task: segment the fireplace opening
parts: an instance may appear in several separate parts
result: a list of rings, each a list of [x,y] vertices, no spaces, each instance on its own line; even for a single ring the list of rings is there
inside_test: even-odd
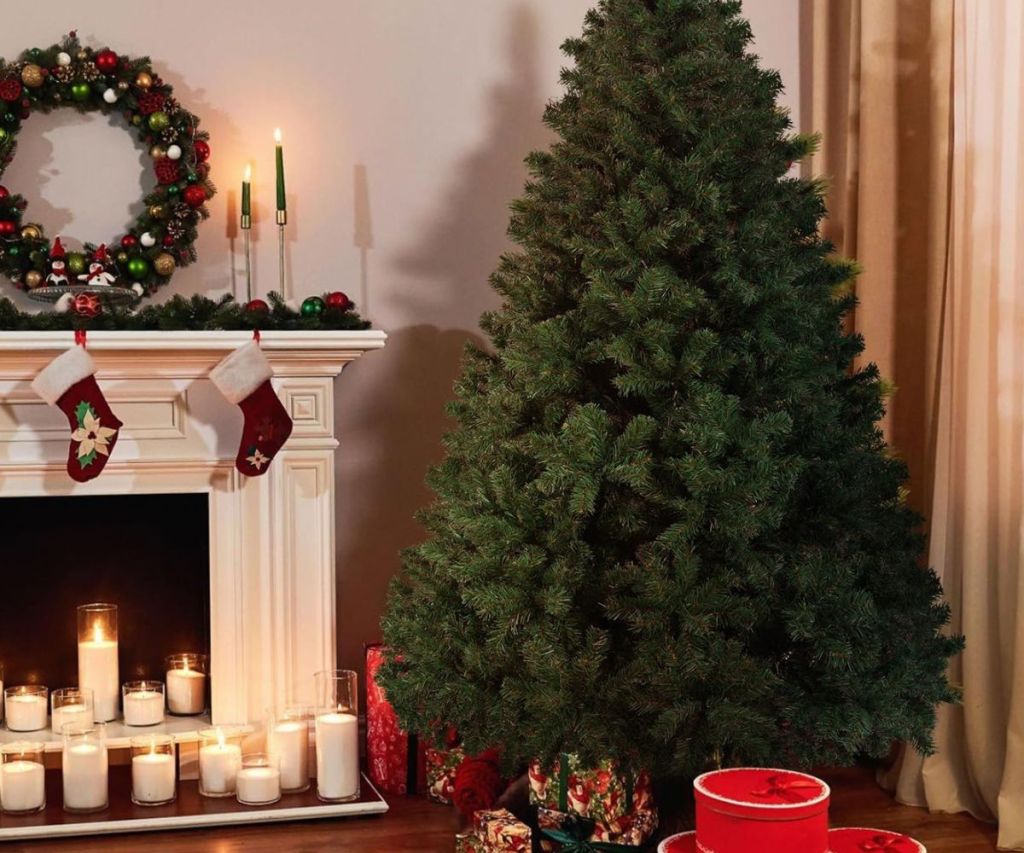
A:
[[[41,684],[52,689],[77,684],[76,606],[94,601],[118,604],[120,681],[164,678],[164,657],[177,652],[210,652],[209,509],[206,494],[0,498],[0,571],[4,580],[4,592],[0,599],[0,661],[4,663],[6,685]]]

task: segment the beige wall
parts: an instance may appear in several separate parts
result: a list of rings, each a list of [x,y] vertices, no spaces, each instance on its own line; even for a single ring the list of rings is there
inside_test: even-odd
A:
[[[11,59],[24,47],[49,44],[61,34],[53,22],[70,22],[91,43],[134,54],[149,54],[186,106],[198,114],[211,133],[213,177],[222,191],[211,204],[212,218],[201,230],[198,264],[178,274],[167,292],[220,294],[241,283],[235,241],[236,187],[247,158],[255,164],[257,289],[276,287],[275,245],[272,230],[272,128],[280,124],[285,134],[290,212],[289,286],[295,296],[343,288],[391,338],[387,349],[353,366],[338,382],[338,565],[340,660],[357,666],[363,642],[374,638],[388,579],[398,566],[398,551],[419,536],[412,513],[430,497],[422,481],[427,467],[439,458],[443,413],[464,342],[478,337],[477,317],[497,302],[486,281],[506,243],[507,204],[522,188],[524,153],[550,139],[539,120],[545,101],[558,94],[559,42],[578,31],[590,0],[321,0],[314,2],[178,0],[172,8],[129,2],[52,0],[44,4],[24,4],[0,32],[0,55]],[[57,230],[100,242],[116,234],[139,195],[139,178],[148,166],[128,135],[99,118],[63,110],[27,122],[18,154],[3,183],[26,193],[36,219]],[[783,72],[789,106],[798,102],[798,0],[746,0],[761,57]]]

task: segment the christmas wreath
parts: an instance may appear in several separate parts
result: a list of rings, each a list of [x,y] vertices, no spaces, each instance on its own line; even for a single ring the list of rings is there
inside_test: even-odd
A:
[[[194,262],[198,222],[209,215],[205,205],[216,190],[209,180],[209,135],[199,129],[199,119],[177,102],[169,85],[153,70],[148,58],[128,58],[106,48],[97,51],[81,45],[74,31],[59,44],[25,51],[15,63],[0,62],[0,178],[13,157],[21,124],[34,111],[46,112],[63,106],[121,114],[152,156],[156,185],[144,198],[144,210],[122,236],[108,244],[84,243],[84,252],[66,252],[58,236],[51,245],[43,227],[26,219],[26,200],[0,185],[0,270],[21,289],[39,292],[34,295],[55,300],[74,286],[112,294],[119,289],[128,297],[148,295],[169,280],[176,268]]]

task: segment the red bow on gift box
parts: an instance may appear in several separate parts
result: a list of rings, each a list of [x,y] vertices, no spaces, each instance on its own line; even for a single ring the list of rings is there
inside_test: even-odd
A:
[[[802,802],[820,793],[822,787],[812,780],[800,778],[783,779],[774,774],[766,779],[767,787],[750,792],[753,796],[762,797],[777,797],[791,803],[797,803]],[[804,790],[812,790],[815,794],[803,794]]]
[[[861,842],[859,848],[867,853],[871,851],[890,851],[909,843],[909,839],[903,837],[883,836],[879,835],[867,841]]]

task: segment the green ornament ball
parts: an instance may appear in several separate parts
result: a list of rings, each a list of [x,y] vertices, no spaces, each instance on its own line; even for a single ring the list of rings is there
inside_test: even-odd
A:
[[[170,124],[170,120],[167,114],[162,111],[158,111],[151,114],[148,119],[148,125],[151,130],[156,131],[161,131],[167,128]]]
[[[302,316],[311,317],[321,315],[326,307],[323,299],[317,296],[312,296],[305,299],[301,306],[301,312]]]
[[[9,135],[8,131],[0,126],[0,142],[6,141]]]
[[[16,244],[8,247],[7,254],[11,257],[16,257],[21,255],[21,247]]]
[[[85,272],[87,265],[87,260],[85,255],[81,253],[73,252],[67,255],[67,266],[70,272],[77,275]]]
[[[77,82],[72,84],[70,89],[72,98],[78,102],[84,102],[90,97],[91,89],[88,83],[81,82]]]
[[[167,187],[167,194],[170,196],[176,196],[180,193],[180,189],[177,184],[172,184]]]
[[[129,259],[127,266],[129,274],[132,278],[138,280],[142,278],[149,272],[150,266],[146,259],[139,257],[133,257]]]
[[[29,257],[31,263],[37,265],[42,264],[45,259],[44,253],[38,250],[30,252]]]

